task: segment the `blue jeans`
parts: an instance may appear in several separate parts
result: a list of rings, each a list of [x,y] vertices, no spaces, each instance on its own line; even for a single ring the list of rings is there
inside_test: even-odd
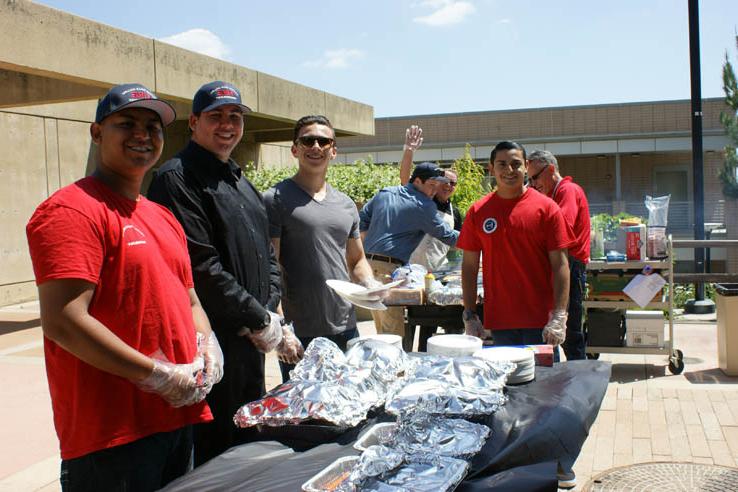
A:
[[[531,329],[519,329],[493,330],[492,334],[495,346],[508,346],[531,345],[539,345],[544,343],[542,336],[543,329],[529,328]],[[553,354],[554,362],[560,362],[560,356],[558,347],[554,347]]]
[[[569,256],[570,274],[570,287],[566,339],[562,345],[567,360],[582,360],[586,358],[585,347],[585,341],[582,329],[583,310],[582,305],[585,290],[586,272],[586,268],[584,263]]]
[[[338,334],[321,336],[322,338],[326,338],[334,342],[341,350],[345,351],[347,346],[348,341],[359,336],[359,331],[355,328],[347,330]],[[296,365],[285,363],[279,360],[279,364],[283,382],[287,381],[290,378],[289,373]],[[319,337],[298,337],[301,342],[305,349],[313,339]]]
[[[93,452],[80,457],[62,461],[60,481],[63,492],[92,492],[99,491],[114,492],[139,491],[144,492],[158,490],[170,482],[192,470],[193,433],[190,425],[174,431],[154,434],[126,444]]]

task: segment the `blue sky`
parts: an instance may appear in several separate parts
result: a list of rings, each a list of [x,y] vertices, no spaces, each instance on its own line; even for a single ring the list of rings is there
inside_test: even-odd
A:
[[[375,117],[677,99],[690,98],[687,0],[463,0],[398,0],[297,2],[293,1],[247,1],[213,2],[130,0],[124,3],[92,0],[48,0],[41,3],[122,29],[163,40],[277,76],[374,106]],[[726,49],[736,66],[735,32],[738,25],[738,0],[701,0],[700,5],[700,31],[703,97],[722,97],[721,71]]]

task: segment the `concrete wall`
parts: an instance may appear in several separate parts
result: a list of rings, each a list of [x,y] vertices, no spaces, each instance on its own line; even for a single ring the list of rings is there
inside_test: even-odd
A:
[[[37,294],[26,241],[25,226],[37,205],[62,186],[68,185],[86,173],[90,146],[88,123],[38,116],[0,112],[0,148],[5,149],[0,155],[0,221],[3,231],[0,242],[0,305],[34,299]]]

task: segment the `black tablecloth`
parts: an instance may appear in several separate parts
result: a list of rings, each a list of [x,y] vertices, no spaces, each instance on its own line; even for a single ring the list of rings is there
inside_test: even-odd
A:
[[[471,461],[471,471],[457,491],[504,490],[555,490],[555,465],[558,460],[565,468],[573,465],[596,417],[610,377],[610,363],[587,360],[560,363],[551,368],[536,367],[536,380],[524,385],[507,387],[508,402],[494,414],[473,420],[491,426],[492,434],[482,449]],[[164,489],[169,492],[198,491],[299,491],[302,484],[338,457],[360,454],[351,445],[359,429],[352,429],[335,438],[333,442],[321,444],[304,451],[298,451],[274,441],[252,443],[233,448],[177,480]],[[378,420],[386,420],[388,416],[380,415],[361,427],[371,425]],[[305,428],[303,441],[311,441],[310,428]],[[291,435],[300,436],[300,426],[292,426]]]

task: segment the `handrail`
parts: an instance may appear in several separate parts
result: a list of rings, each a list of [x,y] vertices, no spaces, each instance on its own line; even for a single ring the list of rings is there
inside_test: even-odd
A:
[[[689,239],[685,240],[673,240],[673,248],[703,248],[726,247],[738,247],[738,240],[694,240]]]
[[[689,283],[738,283],[738,274],[724,273],[674,273],[674,282],[682,284]]]

